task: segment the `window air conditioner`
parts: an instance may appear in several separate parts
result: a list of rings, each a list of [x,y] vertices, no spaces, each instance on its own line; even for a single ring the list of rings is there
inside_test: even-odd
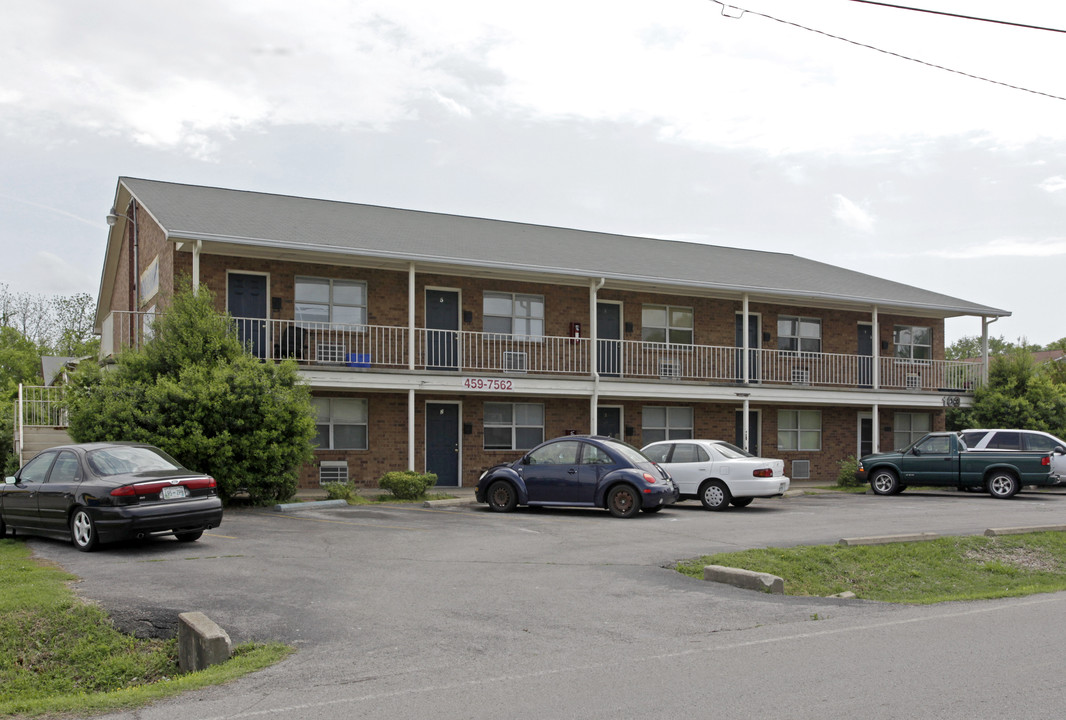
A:
[[[680,363],[675,360],[670,360],[668,361],[660,361],[659,370],[659,374],[660,378],[681,378],[681,368]]]
[[[793,368],[791,372],[792,374],[792,384],[797,385],[810,385],[810,370],[806,368]]]
[[[320,462],[319,471],[319,480],[320,484],[333,483],[346,483],[348,480],[348,466],[347,461],[328,461],[324,460]]]
[[[342,363],[346,361],[346,356],[344,344],[320,342],[316,344],[316,360],[320,363]]]
[[[810,460],[793,460],[791,478],[794,479],[810,479]]]
[[[905,381],[905,388],[911,390],[917,390],[921,388],[921,378],[920,374],[914,373],[907,373]]]
[[[503,367],[504,372],[525,373],[528,369],[528,356],[526,352],[514,352],[506,351],[502,353]]]

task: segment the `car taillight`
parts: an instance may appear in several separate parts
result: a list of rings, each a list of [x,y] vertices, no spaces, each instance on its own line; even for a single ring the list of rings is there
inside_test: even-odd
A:
[[[645,472],[643,475],[644,479],[650,484],[655,484],[658,480],[650,474]]]
[[[773,473],[772,469],[758,469],[753,472],[753,477],[773,477]]]
[[[110,495],[116,497],[122,497],[142,495],[158,494],[165,487],[169,487],[173,485],[170,481],[152,481],[121,486],[111,491]],[[217,482],[213,477],[205,476],[206,477],[181,480],[177,485],[182,485],[190,490],[201,489],[211,489],[217,487]]]
[[[1050,466],[1051,464],[1051,458],[1050,456],[1047,456],[1043,457],[1041,462],[1042,466]]]

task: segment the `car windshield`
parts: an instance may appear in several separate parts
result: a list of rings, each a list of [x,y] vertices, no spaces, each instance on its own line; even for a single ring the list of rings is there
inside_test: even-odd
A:
[[[714,444],[715,448],[727,459],[734,459],[754,457],[756,456],[732,444],[723,441]]]
[[[161,451],[154,448],[129,446],[106,448],[92,451],[87,454],[87,460],[90,467],[95,474],[105,476],[151,471],[172,470],[183,469],[175,461]]]
[[[641,451],[629,444],[621,441],[612,439],[610,440],[599,439],[599,441],[620,455],[629,462],[635,464],[652,462]]]

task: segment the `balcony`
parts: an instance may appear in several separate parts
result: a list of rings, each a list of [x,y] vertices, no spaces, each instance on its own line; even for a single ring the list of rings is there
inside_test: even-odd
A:
[[[589,338],[512,336],[480,332],[419,329],[414,330],[414,359],[409,358],[409,329],[402,327],[364,325],[354,326],[261,319],[233,318],[239,336],[253,355],[273,361],[291,357],[303,366],[349,370],[395,370],[450,371],[512,375],[589,377],[592,372],[592,342]],[[597,340],[596,365],[601,378],[732,384],[744,383],[744,350],[733,347],[661,344],[627,340]],[[753,384],[799,387],[872,388],[875,382],[873,358],[867,356],[754,349],[748,349],[748,377]],[[982,381],[982,365],[976,362],[923,360],[880,357],[877,387],[887,390],[968,394]],[[104,326],[101,350],[105,356],[150,337],[150,320],[143,313],[113,312]]]

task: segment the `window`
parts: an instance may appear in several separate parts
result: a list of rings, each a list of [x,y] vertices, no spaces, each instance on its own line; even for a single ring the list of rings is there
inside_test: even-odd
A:
[[[894,326],[894,342],[896,350],[896,357],[905,359],[926,361],[932,359],[932,330],[928,327],[902,326]]]
[[[506,335],[511,335],[523,340],[540,340],[544,334],[544,296],[493,292],[485,292],[483,300],[483,327],[485,332]]]
[[[677,443],[674,448],[670,463],[705,463],[710,461],[710,457],[705,449],[697,445],[690,443]]]
[[[544,441],[544,408],[543,404],[527,403],[484,403],[484,449],[489,450],[512,450],[529,449]]]
[[[1052,436],[1043,435],[1032,433],[1025,433],[1023,437],[1025,444],[1027,450],[1038,452],[1052,452],[1057,448],[1062,448],[1066,447],[1066,443]]]
[[[992,437],[987,444],[986,448],[990,449],[1013,450],[1022,451],[1022,437],[1020,432],[1006,432],[1002,431],[994,433]]]
[[[578,441],[560,441],[546,445],[529,454],[529,464],[544,465],[576,465],[582,444]]]
[[[604,450],[598,447],[588,443],[583,443],[583,451],[581,459],[581,464],[593,465],[597,465],[601,464],[606,465],[614,464],[614,459]]]
[[[786,451],[817,451],[821,449],[821,411],[815,410],[779,410],[778,415],[778,449]]]
[[[306,277],[296,277],[294,297],[295,305],[295,318],[297,322],[329,323],[360,326],[367,325],[367,289],[366,282]]]
[[[689,307],[680,307],[660,305],[644,305],[642,309],[642,341],[665,344],[692,345],[694,341],[693,333],[694,321],[693,309]]]
[[[339,449],[366,450],[368,446],[368,401],[364,399],[314,397],[312,401],[317,413],[315,443],[319,449]]]
[[[56,452],[43,452],[26,464],[19,475],[19,481],[23,483],[39,483],[44,482],[51,465],[56,456]]]
[[[821,353],[821,320],[816,318],[780,316],[777,323],[778,349],[784,351],[811,353]]]
[[[642,417],[642,437],[645,444],[659,441],[675,439],[689,439],[693,437],[693,412],[691,407],[664,407],[648,406],[643,408]]]
[[[949,436],[945,435],[938,435],[924,439],[916,448],[923,454],[928,455],[948,455],[951,451],[951,441]]]
[[[894,447],[900,449],[908,447],[927,433],[931,431],[931,415],[927,413],[907,413],[899,412],[894,415]]]
[[[58,456],[49,476],[49,483],[71,483],[77,481],[79,473],[79,465],[77,457],[72,452],[61,452]]]

